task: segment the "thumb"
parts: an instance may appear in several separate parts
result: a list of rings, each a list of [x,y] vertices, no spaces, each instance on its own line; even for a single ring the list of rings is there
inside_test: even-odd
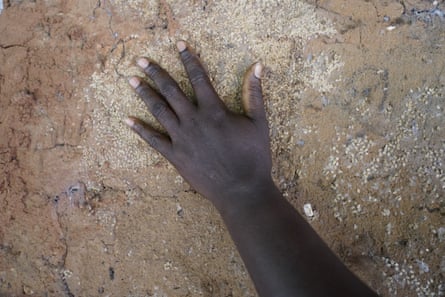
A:
[[[247,71],[244,76],[242,96],[242,102],[244,110],[246,114],[250,118],[255,121],[261,121],[266,120],[266,115],[264,107],[262,92],[261,83],[261,76],[263,67],[261,63],[257,62],[250,67]]]

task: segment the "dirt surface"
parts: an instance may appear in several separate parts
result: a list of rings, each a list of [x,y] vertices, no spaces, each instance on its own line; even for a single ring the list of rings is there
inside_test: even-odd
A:
[[[271,131],[275,180],[291,203],[299,210],[346,264],[382,296],[445,296],[445,101],[445,1],[336,0],[304,1],[176,1],[158,0],[33,1],[5,0],[0,22],[0,296],[257,296],[239,256],[218,214],[211,204],[195,193],[163,158],[133,135],[121,122],[128,113],[153,121],[126,83],[129,75],[140,74],[133,61],[137,56],[147,56],[158,61],[171,72],[189,94],[191,90],[175,50],[174,41],[185,38],[200,52],[218,91],[232,109],[239,110],[240,83],[243,72],[252,63],[260,59],[265,65],[264,89]]]

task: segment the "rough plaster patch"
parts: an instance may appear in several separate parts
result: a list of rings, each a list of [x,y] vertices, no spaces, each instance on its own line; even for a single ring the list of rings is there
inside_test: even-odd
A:
[[[320,35],[332,35],[336,32],[329,21],[316,15],[314,7],[299,1],[224,2],[211,3],[204,12],[198,5],[171,2],[170,6],[178,26],[174,37],[161,32],[155,32],[153,36],[140,36],[136,33],[122,36],[122,50],[117,46],[103,69],[93,74],[90,87],[85,90],[85,97],[94,108],[91,135],[97,145],[93,147],[85,147],[84,154],[85,166],[89,169],[107,164],[116,169],[134,169],[152,165],[160,159],[159,155],[148,149],[121,121],[128,115],[139,116],[155,124],[153,119],[128,85],[127,78],[139,72],[133,65],[135,56],[148,56],[158,61],[175,76],[190,94],[190,89],[174,49],[172,41],[182,38],[189,40],[191,44],[203,53],[203,58],[218,91],[231,107],[240,106],[237,102],[242,74],[247,67],[256,60],[262,60],[270,74],[268,84],[275,86],[277,91],[271,91],[268,100],[274,102],[280,102],[285,105],[292,104],[278,93],[285,87],[290,94],[298,93],[296,79],[302,79],[305,84],[322,92],[330,91],[332,84],[328,83],[331,72],[338,69],[341,64],[338,59],[325,59],[323,55],[312,64],[306,62],[302,71],[301,62],[297,56],[307,39]],[[143,1],[131,1],[129,6],[124,5],[128,1],[114,1],[115,9],[123,10],[123,14],[140,11],[159,11],[159,7]],[[278,81],[284,74],[290,81]],[[299,78],[296,73],[302,73]]]

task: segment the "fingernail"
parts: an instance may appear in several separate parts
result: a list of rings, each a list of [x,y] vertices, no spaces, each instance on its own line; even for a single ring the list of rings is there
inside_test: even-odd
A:
[[[177,48],[179,52],[183,52],[187,47],[186,43],[183,41],[178,41],[176,44]]]
[[[135,123],[135,122],[134,120],[130,118],[126,118],[125,120],[124,118],[124,122],[130,127],[133,127]]]
[[[140,80],[136,77],[133,77],[129,79],[129,83],[133,88],[137,88],[140,84]]]
[[[137,64],[142,68],[144,69],[148,67],[149,65],[149,61],[145,58],[141,58],[137,60]]]
[[[261,63],[259,62],[257,63],[256,64],[254,70],[254,74],[256,78],[261,79],[262,75],[263,67]]]

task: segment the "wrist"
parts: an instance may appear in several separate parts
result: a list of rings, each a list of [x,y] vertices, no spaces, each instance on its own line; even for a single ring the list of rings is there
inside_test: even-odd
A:
[[[223,218],[235,216],[243,216],[248,213],[257,208],[268,204],[272,201],[282,198],[282,196],[279,190],[276,186],[271,177],[257,180],[255,181],[257,182],[236,187],[229,187],[223,192],[215,194],[212,200],[215,206],[223,217]]]

